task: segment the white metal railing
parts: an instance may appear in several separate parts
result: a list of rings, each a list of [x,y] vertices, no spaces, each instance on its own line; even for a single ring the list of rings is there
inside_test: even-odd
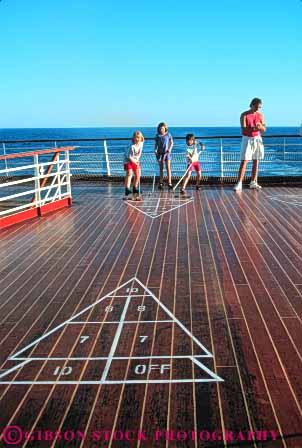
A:
[[[302,176],[302,138],[300,143],[291,144],[284,141],[279,143],[269,144],[265,144],[265,156],[259,167],[259,176]],[[203,176],[225,178],[232,178],[237,176],[240,163],[240,144],[239,140],[237,149],[230,148],[222,140],[216,145],[210,143],[206,145],[206,150],[201,153],[199,158],[201,165]],[[117,152],[115,147],[111,150],[106,141],[106,153],[105,166],[101,167],[101,160],[100,156],[98,157],[100,170],[101,173],[109,176],[119,176],[123,174],[123,159],[124,155],[121,151]],[[184,143],[173,148],[171,165],[173,177],[177,177],[185,171],[187,163],[184,150]],[[153,176],[154,173],[158,173],[158,166],[153,151],[147,147],[144,151],[141,159],[142,175],[147,176]],[[79,174],[84,169],[88,175],[96,165],[95,159],[97,155],[96,153],[91,158],[88,154],[82,155],[77,159],[74,153],[73,165],[72,169],[75,174]],[[251,165],[249,163],[246,174],[249,176],[251,171]],[[178,151],[182,148],[182,152]]]
[[[94,139],[76,140],[77,150],[70,153],[70,164],[71,174],[83,176],[124,176],[123,166],[125,149],[130,145],[130,138]],[[302,176],[302,135],[270,135],[264,136],[265,156],[259,167],[259,176]],[[223,180],[237,177],[240,160],[240,145],[241,137],[237,136],[231,136],[203,137],[199,139],[206,144],[206,150],[200,154],[200,159],[203,177],[218,177]],[[173,177],[181,176],[186,168],[185,145],[185,139],[181,137],[175,137],[171,165]],[[154,154],[154,139],[146,138],[141,163],[143,176],[152,177],[154,173],[158,174],[158,166]],[[4,142],[3,147],[3,152],[9,153],[11,142]],[[9,169],[10,161],[6,160],[4,169]],[[14,150],[25,148],[15,146],[19,142],[14,142]],[[250,163],[245,175],[250,176]],[[35,142],[21,143],[25,145],[38,144]],[[21,158],[19,164],[22,172]],[[56,146],[58,142],[51,142]],[[7,177],[9,172],[5,171]],[[45,144],[49,145],[49,140]]]
[[[19,154],[2,156],[0,159],[5,162],[5,168],[0,169],[0,218],[6,217],[27,210],[35,208],[40,208],[47,204],[66,198],[71,198],[70,169],[70,163],[69,152],[74,147],[67,147],[65,148],[57,148],[53,150],[41,151],[35,151],[31,153],[23,153]],[[20,159],[22,163],[17,163]]]

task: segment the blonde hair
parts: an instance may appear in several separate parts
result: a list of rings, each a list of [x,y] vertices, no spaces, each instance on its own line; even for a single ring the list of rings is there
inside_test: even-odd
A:
[[[143,132],[137,131],[136,130],[133,134],[132,139],[132,143],[136,142],[135,141],[135,137],[138,136],[140,137],[140,141],[142,142],[144,141],[144,137],[142,133]]]

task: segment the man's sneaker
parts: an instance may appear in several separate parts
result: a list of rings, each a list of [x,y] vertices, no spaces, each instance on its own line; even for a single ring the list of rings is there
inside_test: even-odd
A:
[[[163,183],[159,183],[158,189],[161,190],[163,190],[164,187]]]
[[[196,189],[197,191],[201,189],[200,185],[196,185]]]
[[[168,184],[168,186],[169,190],[173,190],[173,185],[172,184]]]
[[[254,189],[259,190],[263,188],[256,182],[258,181],[251,181],[249,187],[250,189]]]
[[[233,190],[236,191],[242,191],[242,182],[238,182],[234,187]]]

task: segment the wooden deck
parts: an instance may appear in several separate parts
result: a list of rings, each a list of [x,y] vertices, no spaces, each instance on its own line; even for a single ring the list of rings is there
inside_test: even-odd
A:
[[[80,183],[73,186],[73,207],[0,231],[1,262],[0,288],[0,422],[1,446],[11,446],[8,442],[17,441],[16,446],[39,447],[238,447],[302,447],[302,188],[266,187],[260,192],[247,190],[235,194],[230,187],[205,187],[199,192],[192,191],[192,199],[181,200],[166,193],[147,195],[147,185],[144,203],[128,204],[122,201],[123,189],[121,185]],[[51,441],[49,433],[58,431],[66,440]],[[27,440],[20,432],[33,431],[32,440]],[[226,440],[220,440],[222,431],[227,433]],[[5,431],[6,426],[20,427]]]

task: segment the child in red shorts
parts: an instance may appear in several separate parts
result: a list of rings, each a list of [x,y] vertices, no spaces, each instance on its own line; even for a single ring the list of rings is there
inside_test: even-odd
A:
[[[202,143],[196,140],[194,134],[187,134],[186,139],[186,154],[188,162],[187,171],[180,193],[185,196],[185,189],[188,182],[190,178],[193,168],[195,169],[197,177],[196,190],[200,190],[201,172],[200,164],[198,160],[199,157],[198,146],[200,146],[201,150],[205,150],[205,145]]]
[[[142,153],[144,138],[140,131],[135,131],[132,138],[132,143],[130,147],[126,149],[124,160],[124,168],[126,172],[125,181],[125,193],[124,200],[129,200],[131,192],[131,181],[134,173],[133,189],[132,190],[133,195],[132,199],[136,200],[140,200],[138,187],[139,185],[141,173],[140,162],[140,158]]]

